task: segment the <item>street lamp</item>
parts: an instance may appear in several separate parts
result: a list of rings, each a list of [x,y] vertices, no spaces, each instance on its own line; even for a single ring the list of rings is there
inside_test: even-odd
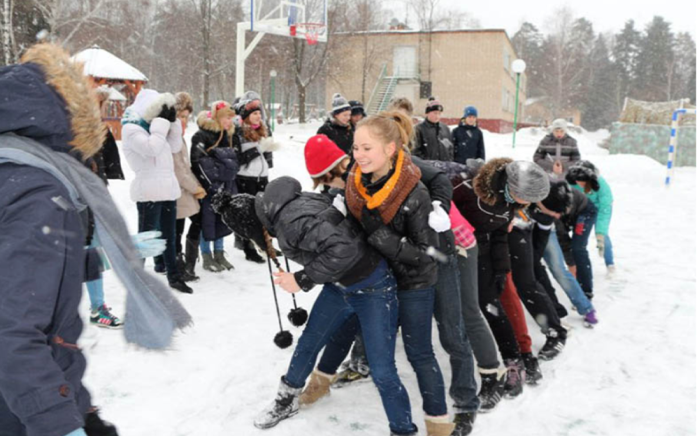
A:
[[[271,131],[274,132],[275,124],[275,79],[277,75],[276,70],[271,70],[270,73],[271,100]]]
[[[519,93],[520,75],[525,71],[526,67],[526,63],[521,59],[517,59],[512,62],[511,67],[513,72],[515,72],[517,77],[516,82],[516,93],[515,102],[514,119],[513,132],[512,147],[515,148],[516,135],[517,131],[517,119],[518,113]]]

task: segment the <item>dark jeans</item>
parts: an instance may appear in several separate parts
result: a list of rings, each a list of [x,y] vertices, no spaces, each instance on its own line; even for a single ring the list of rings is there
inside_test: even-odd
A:
[[[468,338],[466,334],[462,314],[462,309],[460,291],[460,274],[457,263],[457,255],[451,255],[447,262],[438,264],[438,281],[436,285],[434,313],[438,328],[440,343],[450,357],[450,363],[452,371],[452,378],[449,393],[454,402],[455,412],[476,412],[479,408],[480,403],[477,393],[477,386],[474,374],[474,355]]]
[[[573,254],[577,269],[577,279],[586,295],[591,298],[593,294],[593,276],[591,263],[587,248],[590,235],[597,218],[597,207],[589,200],[587,205],[583,211],[577,217],[572,238],[572,246]]]
[[[417,376],[419,387],[423,400],[423,409],[426,414],[432,416],[439,416],[447,414],[444,381],[432,348],[432,319],[434,303],[434,288],[417,290],[403,290],[398,292],[399,308],[399,321],[406,354]],[[319,371],[329,374],[334,374],[340,366],[347,355],[358,327],[357,322],[351,318],[329,339],[318,366]],[[366,328],[362,328],[365,347],[369,347],[365,333]],[[371,366],[372,362],[368,352],[370,367],[373,375],[374,370]]]
[[[410,404],[408,395],[398,376],[394,356],[399,311],[398,305],[396,281],[384,261],[371,276],[354,286],[343,288],[334,284],[326,284],[314,304],[306,327],[299,340],[285,377],[286,382],[293,387],[302,388],[312,370],[319,352],[328,342],[332,335],[344,325],[349,318],[354,318],[363,326],[362,332],[373,380],[379,391],[391,431],[397,434],[410,434],[417,430],[412,421]]]
[[[479,252],[478,263],[479,271],[478,275],[479,289],[479,302],[481,310],[489,325],[498,345],[503,360],[520,358],[520,351],[513,328],[505,312],[500,300],[500,296],[503,290],[497,289],[494,282],[495,276],[491,263],[490,242],[479,243]]]
[[[184,232],[185,224],[186,219],[182,218],[184,219],[177,219],[176,222],[176,255],[178,255],[182,254],[182,237]]]
[[[137,202],[138,213],[139,217],[139,232],[158,230],[162,233],[161,238],[166,239],[166,249],[162,255],[167,273],[168,282],[173,282],[180,279],[180,273],[177,268],[176,257],[176,201],[164,201],[162,202]]]
[[[561,332],[565,331],[562,326],[553,303],[544,287],[536,280],[534,272],[534,253],[532,240],[533,230],[520,228],[515,226],[509,234],[509,247],[511,258],[512,277],[520,299],[529,313],[535,320],[545,334],[551,329]]]
[[[490,329],[480,309],[479,302],[478,269],[478,244],[466,251],[466,256],[458,255],[458,262],[461,286],[461,293],[460,297],[463,321],[466,333],[479,367],[483,369],[495,369],[499,368],[498,353],[495,341]]]

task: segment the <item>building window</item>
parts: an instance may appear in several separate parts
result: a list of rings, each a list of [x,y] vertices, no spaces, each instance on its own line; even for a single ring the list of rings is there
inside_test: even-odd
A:
[[[503,56],[504,68],[508,73],[511,73],[511,69],[510,64],[511,64],[510,59],[510,55],[506,48],[505,50],[504,48]]]
[[[503,88],[502,101],[502,109],[505,111],[510,111],[510,99],[511,101],[510,93],[507,89]]]

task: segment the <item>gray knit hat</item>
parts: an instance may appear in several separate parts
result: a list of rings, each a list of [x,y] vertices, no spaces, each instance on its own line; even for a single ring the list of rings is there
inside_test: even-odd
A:
[[[331,116],[334,116],[343,112],[351,110],[351,106],[345,98],[341,94],[337,93],[332,96],[332,105]]]
[[[561,129],[565,132],[566,132],[568,128],[568,124],[566,120],[561,118],[554,120],[551,126],[551,130],[552,132],[557,129]]]
[[[521,200],[533,203],[538,202],[546,198],[549,193],[550,187],[550,179],[546,172],[538,165],[532,162],[526,161],[514,161],[506,165],[506,172],[508,180],[508,186],[510,194]]]

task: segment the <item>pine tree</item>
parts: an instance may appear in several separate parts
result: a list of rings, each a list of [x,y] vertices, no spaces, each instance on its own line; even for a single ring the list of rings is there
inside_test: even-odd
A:
[[[640,49],[641,37],[640,32],[635,29],[633,20],[629,20],[625,24],[624,28],[619,34],[615,35],[615,40],[612,52],[616,73],[615,83],[616,83],[615,97],[618,111],[621,111],[625,98],[633,96],[631,86],[634,81],[636,72]]]
[[[670,23],[659,16],[655,16],[647,26],[641,42],[641,47],[634,84],[635,88],[635,95],[644,100],[651,101],[666,101],[671,99],[671,83],[673,68],[673,35],[670,29]]]
[[[588,61],[592,73],[587,88],[585,101],[583,105],[582,124],[585,128],[592,130],[606,127],[618,117],[618,113],[614,91],[616,86],[615,79],[617,73],[615,64],[611,61],[604,35],[600,34],[596,39]]]
[[[674,51],[674,62],[671,98],[675,100],[689,97],[690,91],[689,86],[691,77],[694,71],[696,60],[696,45],[691,35],[686,32],[680,32],[674,40],[673,53]]]
[[[544,38],[535,25],[526,21],[512,38],[512,42],[519,57],[525,61],[527,65],[528,91],[528,96],[540,96],[546,94],[546,88],[543,81],[543,67],[546,63],[544,48]]]

